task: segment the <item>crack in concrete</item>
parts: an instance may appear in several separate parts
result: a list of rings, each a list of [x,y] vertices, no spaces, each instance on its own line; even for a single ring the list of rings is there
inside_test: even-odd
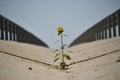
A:
[[[9,55],[20,58],[31,61],[45,65],[47,67],[53,68],[56,69],[59,67],[57,65],[53,65],[48,63],[37,61],[39,60],[35,60],[28,58],[17,55],[6,52],[2,51],[0,51],[1,53],[5,53],[5,54]]]
[[[74,64],[83,62],[91,60],[104,56],[117,52],[119,52],[120,50],[117,50],[110,52],[100,55],[90,58],[81,60],[79,61],[77,61],[71,64],[68,64],[68,66],[70,66]]]
[[[47,67],[49,67],[55,69],[59,69],[60,70],[61,69],[60,66],[54,65],[48,63],[42,62],[28,58],[20,56],[10,53],[2,51],[0,51],[2,53],[3,53],[13,56],[24,59],[38,63],[45,65]],[[116,50],[111,52],[110,52],[100,55],[90,58],[81,60],[79,61],[77,61],[73,63],[68,64],[68,66],[69,66],[79,63],[91,60],[104,56],[114,53],[120,51],[120,50]]]

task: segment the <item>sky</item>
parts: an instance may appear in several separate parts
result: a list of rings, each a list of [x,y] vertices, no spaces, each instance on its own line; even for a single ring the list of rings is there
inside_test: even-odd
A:
[[[56,41],[60,39],[57,34],[57,30],[56,30],[58,26],[63,26],[64,28],[64,34],[67,34],[68,36],[69,37],[64,37],[64,42],[69,45],[72,42],[79,36],[89,28],[101,20],[114,12],[119,9],[120,9],[120,0],[0,0],[0,14],[6,17],[22,27],[32,33],[44,42],[51,48],[55,49],[55,48],[59,47],[60,44],[57,42]]]

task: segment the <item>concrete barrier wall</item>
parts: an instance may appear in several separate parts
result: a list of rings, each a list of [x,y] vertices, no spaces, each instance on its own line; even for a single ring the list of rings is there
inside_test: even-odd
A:
[[[81,43],[94,41],[99,40],[106,39],[114,37],[120,36],[120,9],[118,10],[112,14],[108,16],[96,24],[86,31],[71,43],[70,46],[73,46]]]
[[[44,42],[39,39],[31,33],[24,29],[20,26],[10,20],[5,17],[1,15],[0,16],[0,39],[3,40],[7,40],[21,42],[29,43],[38,45],[46,47],[48,47]]]

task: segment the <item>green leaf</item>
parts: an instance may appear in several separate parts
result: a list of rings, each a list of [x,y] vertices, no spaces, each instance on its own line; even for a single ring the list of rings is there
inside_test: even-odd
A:
[[[58,58],[57,57],[54,61],[54,63],[58,60],[60,59]]]
[[[71,60],[71,58],[68,54],[65,58],[68,60]]]
[[[56,54],[54,58],[58,57],[59,55],[60,54]]]
[[[62,32],[58,32],[58,37],[61,33]]]
[[[63,46],[67,46],[67,44],[63,44]]]
[[[65,57],[67,60],[71,60],[70,56],[66,54],[64,54],[63,57]]]
[[[64,57],[65,57],[68,55],[66,54],[61,55]]]
[[[61,61],[60,66],[64,66],[64,68],[67,64],[64,62],[62,62]]]
[[[53,53],[55,53],[59,50],[57,48],[56,51],[55,49]]]
[[[64,34],[62,35],[68,37],[68,35],[66,34]]]

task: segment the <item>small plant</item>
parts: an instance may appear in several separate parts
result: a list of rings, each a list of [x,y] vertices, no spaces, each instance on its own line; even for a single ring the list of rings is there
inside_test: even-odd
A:
[[[64,44],[63,40],[65,35],[66,36],[68,35],[63,34],[64,30],[62,26],[61,26],[57,28],[58,34],[58,35],[60,38],[60,44],[61,42],[60,50],[57,49],[53,52],[55,53],[54,62],[59,61],[57,60],[61,60],[60,65],[61,69],[66,69],[68,66],[65,61],[65,58],[67,60],[71,60],[70,56],[66,53],[65,53],[64,49],[66,48],[64,47],[68,45],[66,44]],[[69,50],[68,53],[70,52]]]

